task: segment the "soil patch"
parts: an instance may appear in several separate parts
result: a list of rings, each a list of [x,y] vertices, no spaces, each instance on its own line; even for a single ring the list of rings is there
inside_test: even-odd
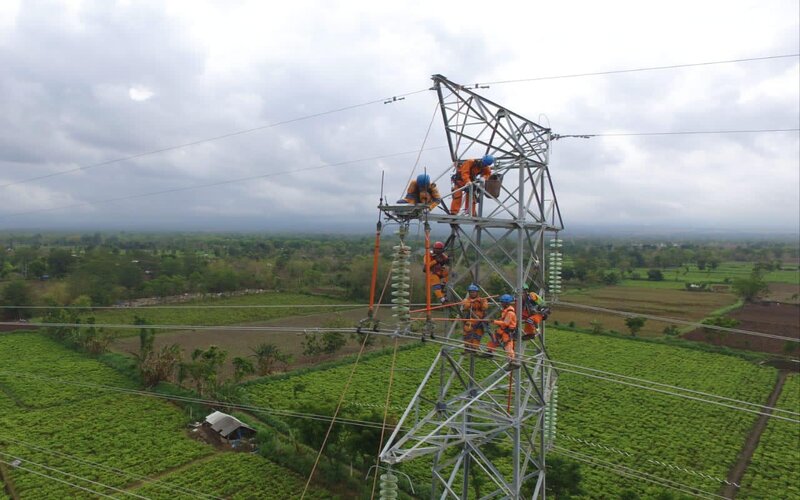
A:
[[[708,316],[712,312],[736,302],[735,296],[728,293],[692,292],[674,289],[616,286],[611,286],[578,292],[571,292],[562,296],[564,301],[617,310],[668,317],[689,321],[698,321]],[[624,316],[596,311],[588,311],[563,305],[555,304],[549,322],[557,321],[564,326],[572,322],[579,328],[590,328],[592,322],[600,322],[606,331],[613,330],[622,333],[628,332]],[[672,323],[648,319],[639,335],[646,337],[659,337],[663,335],[663,330]]]
[[[775,302],[764,302],[752,304],[746,304],[740,309],[727,315],[740,322],[735,328],[778,335],[795,339],[800,339],[800,305]],[[710,330],[706,331],[701,328],[692,331],[683,336],[687,339],[740,349],[797,357],[800,352],[800,343],[751,335]]]
[[[304,335],[289,331],[244,331],[226,330],[221,326],[220,329],[198,330],[188,330],[160,333],[155,337],[155,349],[165,345],[177,344],[181,346],[184,359],[188,359],[194,349],[206,349],[211,345],[215,345],[228,352],[226,363],[222,370],[223,377],[227,378],[233,376],[233,368],[231,360],[235,357],[252,357],[252,349],[262,343],[275,344],[281,352],[292,355],[293,360],[286,369],[291,370],[316,364],[356,353],[360,347],[361,338],[348,338],[347,344],[339,351],[333,354],[310,357],[304,356],[302,342]],[[300,316],[292,316],[264,322],[248,323],[248,326],[281,326],[295,328],[312,328],[328,326],[333,320],[354,328],[358,321],[367,316],[367,308],[333,313],[323,313]],[[139,351],[139,337],[124,337],[116,340],[111,347],[112,350],[129,354]],[[392,339],[385,336],[376,336],[374,344],[365,350],[371,351],[391,345]]]

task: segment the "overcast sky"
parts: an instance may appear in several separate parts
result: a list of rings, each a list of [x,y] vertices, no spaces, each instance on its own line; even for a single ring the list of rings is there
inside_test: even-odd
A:
[[[369,232],[374,225],[382,170],[392,199],[403,191],[437,102],[434,92],[421,92],[396,103],[369,105],[170,151],[24,183],[20,181],[430,87],[430,75],[438,72],[461,84],[800,53],[800,3],[796,0],[726,1],[612,2],[413,2],[251,1],[0,1],[0,185],[0,228],[74,228],[330,231],[339,228]],[[566,227],[638,226],[711,230],[758,230],[797,233],[800,225],[800,149],[797,131],[780,133],[567,139],[554,143],[550,168]],[[492,85],[480,93],[560,134],[794,128],[800,126],[800,59],[790,58],[624,74]],[[437,174],[450,166],[445,148],[423,152],[420,165]],[[150,196],[139,195],[259,175],[263,178]],[[425,147],[432,148],[446,144],[439,115]],[[310,170],[314,167],[400,153],[410,154]],[[103,204],[96,201],[124,197],[132,198]]]

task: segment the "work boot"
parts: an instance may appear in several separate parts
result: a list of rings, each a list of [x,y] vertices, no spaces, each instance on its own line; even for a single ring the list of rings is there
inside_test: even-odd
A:
[[[521,365],[518,361],[512,360],[503,368],[507,371],[510,371],[519,369]]]
[[[522,340],[531,340],[535,339],[537,334],[525,334],[522,336]]]

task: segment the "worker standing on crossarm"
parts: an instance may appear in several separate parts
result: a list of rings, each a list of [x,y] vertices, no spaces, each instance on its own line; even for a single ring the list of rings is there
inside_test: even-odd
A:
[[[452,200],[450,209],[450,213],[457,216],[461,208],[465,191],[470,191],[470,184],[474,183],[480,175],[487,180],[492,173],[490,166],[494,163],[495,159],[492,155],[487,155],[482,158],[465,160],[461,165],[457,167],[456,172],[453,176],[453,183]],[[477,213],[476,207],[479,192],[474,187],[471,191],[471,215],[476,217]],[[467,205],[464,210],[469,213],[470,209]]]
[[[546,305],[544,299],[536,293],[531,291],[529,285],[525,284],[523,288],[522,306],[523,340],[531,340],[540,333],[540,325],[542,321],[546,320],[549,314],[550,310]]]
[[[435,183],[431,183],[430,175],[425,174],[419,174],[416,179],[411,181],[408,187],[406,197],[397,201],[398,204],[420,204],[427,205],[430,210],[436,207],[441,201],[441,196]]]
[[[468,296],[463,299],[461,306],[461,315],[466,320],[463,324],[463,329],[466,353],[477,353],[480,348],[481,339],[484,333],[485,325],[484,321],[489,307],[487,299],[479,296],[479,286],[472,284],[467,287]]]
[[[509,362],[505,369],[509,371],[520,367],[519,363],[515,358],[515,346],[514,339],[516,335],[517,327],[517,317],[514,305],[514,298],[508,294],[504,294],[499,298],[502,309],[503,308],[499,319],[492,321],[497,327],[495,331],[494,336],[487,346],[490,353],[493,353],[496,348],[502,345],[507,355]]]
[[[434,243],[433,248],[425,257],[423,272],[430,272],[430,278],[431,288],[437,300],[442,304],[446,303],[446,289],[449,276],[449,269],[450,263],[449,256],[444,252],[445,248],[444,243],[438,241]]]

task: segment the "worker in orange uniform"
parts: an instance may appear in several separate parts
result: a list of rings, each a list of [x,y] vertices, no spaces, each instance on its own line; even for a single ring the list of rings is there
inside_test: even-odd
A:
[[[545,306],[545,301],[536,293],[531,291],[527,283],[523,288],[522,308],[523,336],[523,340],[530,340],[540,333],[540,325],[542,321],[547,319],[550,309]]]
[[[433,244],[433,249],[426,255],[423,272],[430,272],[430,277],[431,289],[439,302],[443,304],[446,302],[446,288],[449,275],[449,268],[450,262],[449,257],[444,251],[445,247],[444,243],[438,241]]]
[[[497,327],[493,337],[487,346],[490,354],[498,347],[502,345],[507,355],[509,363],[506,367],[508,371],[520,368],[519,362],[515,358],[515,348],[514,339],[516,335],[517,327],[517,317],[514,305],[514,298],[508,294],[504,294],[499,298],[502,309],[500,318],[493,322]]]
[[[473,354],[478,352],[480,348],[481,339],[484,333],[485,323],[484,321],[489,307],[487,299],[478,295],[479,291],[479,286],[472,284],[467,287],[468,296],[463,299],[461,306],[461,314],[466,320],[463,324],[463,329],[465,344],[465,353]]]
[[[492,155],[487,155],[482,158],[465,160],[457,169],[453,177],[453,185],[452,200],[450,210],[451,215],[458,215],[461,208],[465,191],[470,191],[470,184],[475,182],[479,175],[487,180],[492,173],[490,166],[496,161]],[[476,216],[477,214],[476,206],[479,193],[476,189],[471,189],[471,215]],[[469,207],[465,207],[465,211],[469,211]]]
[[[397,201],[398,204],[419,204],[428,205],[428,208],[432,210],[441,202],[441,196],[435,183],[431,183],[430,175],[425,174],[421,174],[417,176],[416,180],[412,180],[408,187],[406,197]]]

